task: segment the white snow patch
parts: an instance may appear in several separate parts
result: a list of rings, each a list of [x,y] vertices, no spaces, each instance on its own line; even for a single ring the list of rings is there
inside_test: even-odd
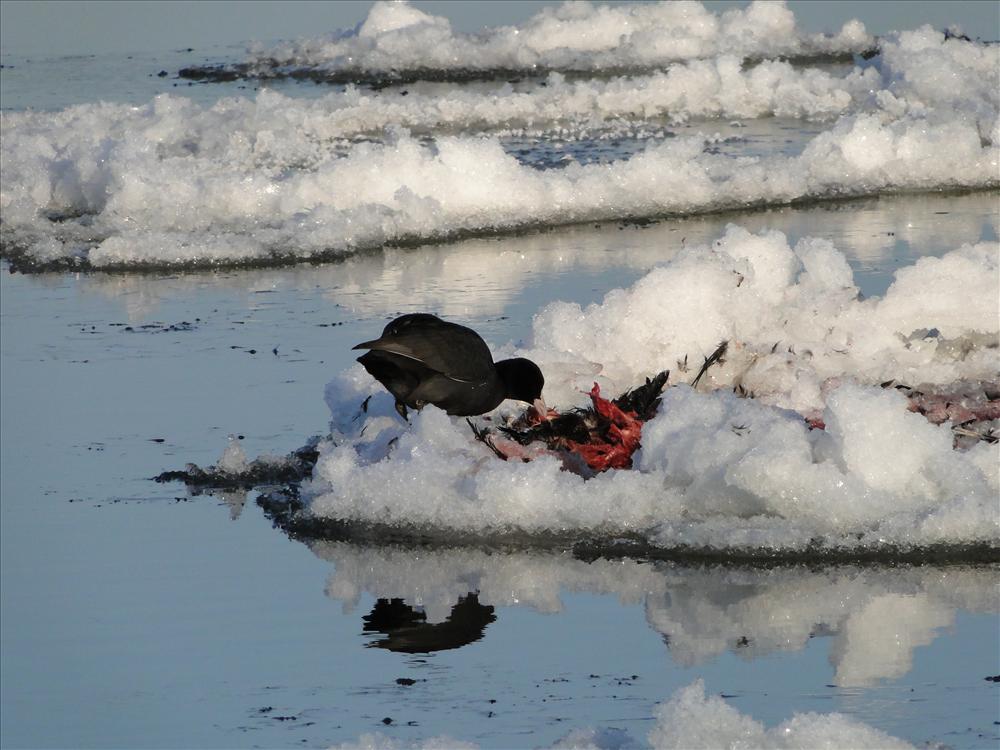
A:
[[[662,369],[675,369],[674,383],[688,379],[721,339],[731,341],[725,364],[710,369],[698,392],[685,384],[667,389],[657,416],[643,427],[642,445],[632,471],[611,471],[586,480],[566,470],[558,456],[542,454],[529,463],[502,462],[473,437],[465,422],[428,407],[405,424],[393,412],[391,397],[357,365],[327,386],[327,402],[333,416],[334,440],[323,446],[310,491],[312,513],[341,519],[477,533],[639,533],[655,545],[751,550],[802,550],[811,545],[832,548],[991,544],[1000,542],[998,447],[983,443],[966,452],[953,451],[950,424],[935,425],[908,410],[905,396],[876,384],[896,377],[916,385],[970,379],[995,380],[1000,364],[998,337],[998,247],[994,242],[966,247],[904,271],[884,299],[858,300],[845,259],[828,242],[806,238],[793,250],[778,231],[754,235],[732,226],[716,244],[688,249],[626,290],[616,290],[588,308],[554,302],[536,315],[532,340],[524,349],[501,348],[496,357],[516,353],[534,358],[546,374],[545,400],[564,409],[579,403],[595,376],[607,395],[619,393]],[[951,339],[929,336],[924,327],[940,320]],[[802,414],[824,420],[827,430],[810,430]],[[969,298],[952,294],[962,286],[983,292]],[[756,398],[739,398],[733,386],[754,392]],[[357,409],[366,396],[373,395],[365,415]],[[686,374],[675,372],[685,356],[690,361]],[[517,407],[508,402],[497,414]]]
[[[112,128],[94,123],[104,105],[86,105],[53,115],[5,115],[1,196],[3,244],[17,247],[36,262],[85,255],[94,266],[242,262],[346,254],[392,242],[440,238],[463,232],[509,231],[528,225],[551,225],[635,216],[684,214],[846,195],[865,195],[885,191],[997,186],[998,145],[982,144],[976,125],[960,117],[939,123],[911,118],[887,122],[873,114],[845,117],[813,139],[799,156],[732,157],[706,151],[703,138],[683,137],[652,145],[629,159],[605,164],[568,162],[564,169],[540,171],[521,163],[494,138],[440,137],[430,146],[402,132],[384,144],[360,143],[342,157],[326,151],[307,169],[290,169],[267,153],[269,140],[228,126],[230,111],[243,118],[251,103],[232,99],[204,112],[187,100],[161,96]]]
[[[584,2],[545,7],[521,25],[482,29],[474,34],[455,33],[446,18],[431,15],[402,2],[375,2],[367,19],[355,29],[266,46],[258,43],[251,46],[246,60],[253,70],[307,69],[334,73],[342,71],[385,73],[415,70],[425,72],[560,69],[587,71],[648,68],[680,60],[715,56],[724,53],[754,58],[855,53],[870,49],[875,42],[858,20],[849,20],[835,35],[807,34],[797,28],[795,18],[784,2],[753,2],[745,8],[712,14],[699,2],[626,3],[615,7]]]

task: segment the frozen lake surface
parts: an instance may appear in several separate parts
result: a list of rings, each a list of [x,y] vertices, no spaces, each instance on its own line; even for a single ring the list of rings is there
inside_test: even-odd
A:
[[[26,61],[3,58],[2,441],[2,745],[12,747],[410,747],[724,747],[996,747],[1000,650],[998,448],[984,440],[953,449],[952,423],[930,424],[884,381],[939,388],[998,381],[997,49],[920,30],[882,40],[875,58],[860,58],[876,41],[852,24],[828,39],[790,33],[787,16],[760,6],[744,15],[641,19],[628,44],[614,51],[578,34],[622,19],[542,15],[520,28],[523,43],[500,31],[467,38],[406,6],[376,6],[366,26],[351,34],[237,51]],[[477,329],[497,354],[527,353],[546,370],[546,400],[561,408],[584,404],[591,382],[617,393],[663,366],[682,384],[722,338],[732,351],[701,387],[669,387],[662,413],[646,425],[634,468],[583,480],[544,454],[525,464],[495,460],[460,421],[428,408],[405,426],[379,394],[361,423],[350,423],[362,399],[379,390],[359,375],[350,346],[375,336],[397,314],[427,310]],[[257,490],[200,493],[150,479],[165,470],[289,452],[334,430],[302,498],[315,517],[393,533],[290,538],[257,507]],[[188,84],[175,71],[194,64],[239,72],[233,81]],[[383,80],[385,50],[431,81]],[[576,543],[593,538],[642,540],[641,555]],[[674,44],[668,60],[641,27],[669,23]],[[593,47],[541,48],[557,28]],[[735,50],[729,35],[755,28],[754,46]],[[312,84],[348,73],[363,84]]]

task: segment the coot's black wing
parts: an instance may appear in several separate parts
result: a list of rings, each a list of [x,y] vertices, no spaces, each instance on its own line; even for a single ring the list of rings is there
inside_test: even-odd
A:
[[[624,394],[613,400],[613,403],[625,412],[631,411],[636,413],[638,418],[643,421],[648,421],[656,414],[661,401],[661,395],[669,376],[670,370],[664,370],[652,378],[646,378],[645,384],[629,390]]]
[[[491,353],[482,338],[474,331],[466,327],[445,321],[429,314],[418,313],[401,316],[388,324],[379,339],[359,344],[352,348],[388,352],[411,359],[451,379],[463,382],[478,383],[494,377],[494,367]]]
[[[412,360],[400,358],[393,354],[375,350],[367,352],[357,359],[373,377],[384,385],[389,392],[400,402],[415,407],[411,394],[420,386],[421,379],[434,375],[433,371]]]

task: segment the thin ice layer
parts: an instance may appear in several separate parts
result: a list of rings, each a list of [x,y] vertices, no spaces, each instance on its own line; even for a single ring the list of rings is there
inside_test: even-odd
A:
[[[608,392],[617,392],[664,368],[676,369],[674,382],[686,380],[720,339],[731,339],[732,355],[701,384],[706,393],[681,384],[666,391],[658,415],[645,425],[634,471],[610,471],[588,480],[566,470],[558,455],[541,455],[528,463],[503,462],[474,438],[466,423],[429,407],[404,424],[394,415],[391,398],[356,366],[326,388],[335,428],[334,440],[323,446],[310,491],[315,515],[362,522],[490,535],[507,533],[636,534],[657,546],[752,551],[852,550],[1000,544],[998,446],[982,443],[965,452],[953,451],[950,424],[935,425],[909,410],[905,395],[877,384],[893,377],[917,383],[998,377],[998,246],[990,243],[958,249],[940,259],[926,259],[901,272],[885,297],[859,301],[844,257],[826,242],[806,239],[792,250],[778,232],[753,235],[733,226],[715,245],[688,250],[626,290],[616,290],[588,310],[556,302],[536,316],[532,342],[521,351],[543,366],[546,399],[564,409],[583,400],[575,385],[596,378]],[[826,430],[810,430],[804,412],[825,422]],[[686,354],[692,366],[678,373]],[[372,393],[365,412],[358,406]]]
[[[615,6],[569,3],[543,9],[521,25],[486,28],[473,35],[455,32],[446,18],[428,14],[404,2],[375,2],[365,21],[352,30],[343,30],[320,37],[283,42],[274,46],[253,45],[245,62],[251,74],[268,75],[296,70],[319,70],[327,73],[394,74],[413,70],[425,74],[452,72],[566,70],[593,72],[626,69],[644,69],[680,60],[709,57],[725,53],[754,58],[848,55],[871,49],[875,42],[858,20],[848,20],[835,35],[807,34],[797,28],[795,18],[784,2],[753,2],[747,7],[714,14],[696,1],[627,4]]]

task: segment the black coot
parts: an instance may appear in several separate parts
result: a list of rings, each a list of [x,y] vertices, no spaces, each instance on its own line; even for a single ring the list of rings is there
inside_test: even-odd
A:
[[[387,325],[379,339],[358,344],[354,349],[369,349],[357,360],[396,398],[396,409],[405,420],[407,407],[419,409],[428,404],[434,404],[451,415],[464,416],[479,415],[493,410],[505,399],[510,398],[531,403],[540,398],[544,382],[542,373],[536,364],[525,358],[509,359],[494,363],[487,345],[476,332],[466,327],[445,321],[431,314],[418,313],[399,316]]]

